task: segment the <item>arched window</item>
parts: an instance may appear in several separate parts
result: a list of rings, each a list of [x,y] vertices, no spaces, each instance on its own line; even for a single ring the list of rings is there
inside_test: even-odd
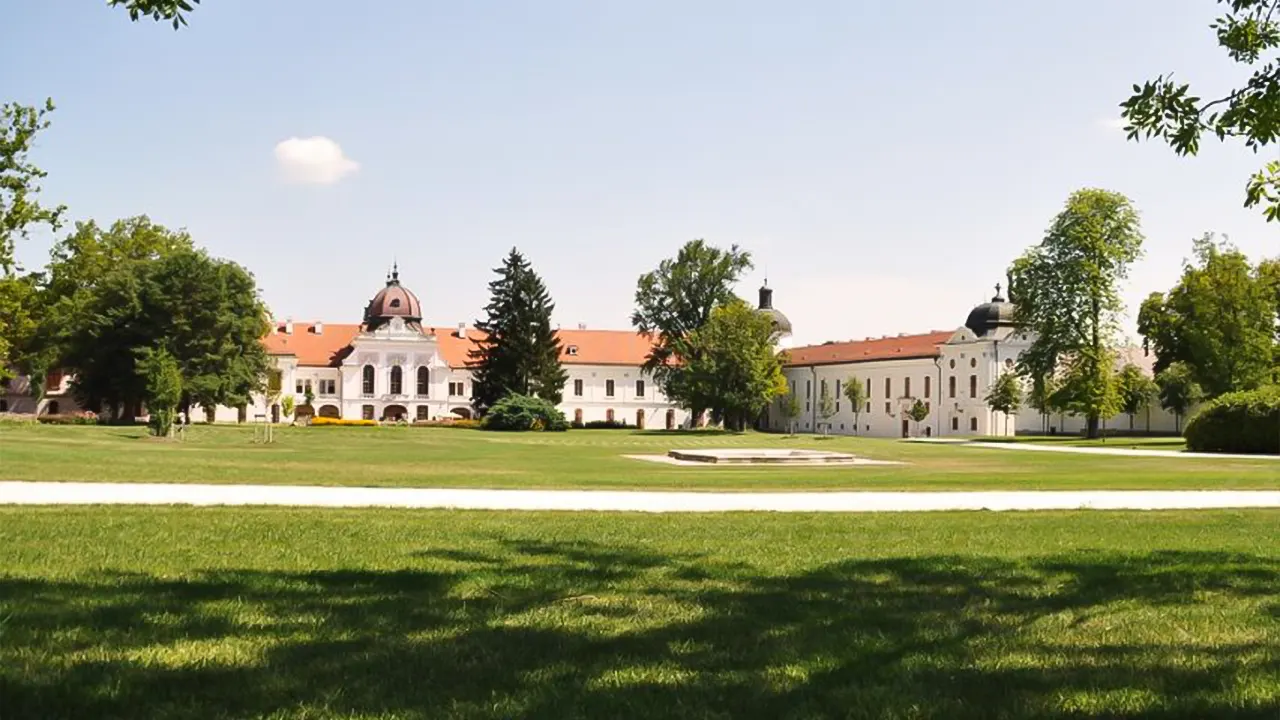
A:
[[[398,395],[402,394],[403,386],[402,368],[399,366],[392,366],[390,374],[390,393],[394,395]]]
[[[399,299],[392,299],[390,303],[390,307],[394,308],[398,308],[402,305]]]
[[[949,376],[948,382],[949,398],[956,398],[956,380],[955,376]]]
[[[60,408],[58,401],[49,401],[46,407],[46,414],[53,415],[59,414]]]
[[[362,384],[362,393],[365,395],[373,395],[375,388],[375,372],[372,365],[365,365],[363,369]]]
[[[417,371],[417,395],[420,397],[427,397],[429,394],[429,369],[426,367],[419,367]]]
[[[974,432],[978,431],[978,417],[970,417],[970,430]]]
[[[911,397],[911,377],[904,378],[904,397]]]
[[[977,375],[971,375],[969,379],[969,398],[977,398],[977,385],[978,379]]]

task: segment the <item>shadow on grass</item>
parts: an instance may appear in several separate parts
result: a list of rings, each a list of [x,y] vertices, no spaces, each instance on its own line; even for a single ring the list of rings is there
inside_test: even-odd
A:
[[[4,718],[203,718],[285,717],[632,718],[1000,717],[1275,718],[1279,707],[1280,641],[1272,598],[1280,582],[1280,562],[1256,556],[1187,552],[1135,555],[1073,555],[1018,562],[979,557],[939,556],[835,563],[798,575],[765,576],[746,566],[590,543],[502,542],[492,552],[422,551],[414,559],[429,566],[390,571],[276,572],[241,570],[198,572],[183,580],[114,572],[74,582],[0,577],[0,712]],[[1164,617],[1200,606],[1220,638],[1179,631]],[[1132,628],[1144,641],[1126,641],[1123,626],[1137,609],[1153,610]],[[1214,610],[1224,603],[1238,614],[1226,620]]]

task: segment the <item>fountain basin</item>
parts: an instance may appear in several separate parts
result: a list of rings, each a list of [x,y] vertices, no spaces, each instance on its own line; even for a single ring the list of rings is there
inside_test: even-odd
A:
[[[793,449],[692,449],[672,450],[668,452],[668,457],[679,461],[719,464],[748,464],[809,465],[821,463],[840,463],[849,464],[857,462],[858,458],[853,454],[815,450]]]

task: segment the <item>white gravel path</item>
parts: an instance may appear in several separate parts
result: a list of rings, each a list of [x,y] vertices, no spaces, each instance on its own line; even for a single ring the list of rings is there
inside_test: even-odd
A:
[[[784,512],[902,512],[958,510],[1188,509],[1280,507],[1280,491],[1010,491],[974,492],[849,492],[761,493],[447,489],[173,484],[5,482],[0,482],[0,505],[247,505],[345,507],[449,508],[457,509],[676,512],[767,511]]]
[[[1233,459],[1272,461],[1280,460],[1280,455],[1235,454],[1201,453],[1169,450],[1068,446],[1028,443],[970,442],[961,446],[1004,450],[1102,455],[1137,457],[1150,457],[1224,460]],[[1119,444],[1124,440],[1117,440]]]

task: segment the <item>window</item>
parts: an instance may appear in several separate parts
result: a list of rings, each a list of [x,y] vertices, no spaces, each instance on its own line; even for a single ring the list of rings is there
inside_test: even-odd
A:
[[[976,416],[970,418],[970,430],[976,432],[978,429],[978,420]]]
[[[885,388],[884,395],[886,399],[891,398],[891,378],[885,377]]]
[[[977,398],[977,383],[978,379],[976,375],[971,375],[969,379],[969,398]]]
[[[959,426],[959,422],[958,418],[954,417],[953,416],[951,424],[951,429],[954,431],[958,431]]]
[[[373,396],[375,388],[375,372],[372,365],[365,365],[362,372],[362,393],[367,396]]]
[[[582,397],[584,393],[584,381],[581,379],[575,379],[573,382],[573,391],[575,397]]]
[[[949,362],[949,368],[954,369],[956,365],[955,359],[951,359]]]
[[[828,390],[827,381],[824,379],[820,381],[820,397],[828,395]]]
[[[420,398],[429,396],[430,376],[429,369],[425,367],[419,367],[417,371],[417,394]]]
[[[461,397],[465,396],[465,388],[463,382],[450,382],[448,385],[448,394],[452,397]]]
[[[970,362],[971,368],[976,367],[976,357],[972,358]]]
[[[46,376],[46,390],[49,392],[58,392],[62,390],[63,376],[63,372],[60,370],[55,370],[50,372]]]
[[[373,420],[375,412],[373,405],[362,405],[362,419],[367,420]]]
[[[612,423],[615,419],[615,414],[613,409],[609,408],[606,412],[606,421]]]
[[[635,380],[635,393],[637,398],[645,398],[645,380]]]
[[[911,380],[909,377],[904,379],[904,396],[911,397]]]
[[[870,398],[872,394],[872,382],[870,378],[867,378],[866,383],[866,397]]]
[[[949,398],[956,398],[956,380],[955,376],[950,376],[948,379]]]
[[[320,395],[325,396],[332,396],[336,395],[336,381],[331,379],[322,379],[318,381],[319,383]]]
[[[871,401],[867,401],[866,404],[866,412],[869,413],[872,411],[871,405]]]
[[[605,391],[606,397],[614,397],[615,393],[615,381],[612,379],[607,379],[605,385]]]
[[[891,414],[891,403],[889,402],[885,402],[884,407],[886,415],[887,414]]]
[[[580,408],[574,410],[574,424],[580,426],[583,424],[583,410]]]
[[[399,308],[401,305],[401,301],[398,299],[392,299],[390,303],[390,307],[395,308]]]
[[[403,388],[403,372],[401,366],[392,366],[390,373],[390,392],[393,396],[402,394]]]
[[[924,398],[930,398],[931,390],[931,377],[925,375],[924,382]]]
[[[566,349],[566,354],[569,356],[578,356],[578,346],[574,345],[569,345]]]
[[[796,393],[796,385],[795,381],[790,381],[790,394],[794,396]]]
[[[295,383],[295,394],[299,395],[304,394],[303,383],[301,379],[297,379]]]
[[[429,407],[425,405],[420,405],[416,407],[416,420],[421,421],[425,421],[429,420]]]
[[[806,398],[812,398],[812,380],[806,380]]]
[[[841,381],[837,378],[835,385],[835,395],[838,399],[841,395]]]

